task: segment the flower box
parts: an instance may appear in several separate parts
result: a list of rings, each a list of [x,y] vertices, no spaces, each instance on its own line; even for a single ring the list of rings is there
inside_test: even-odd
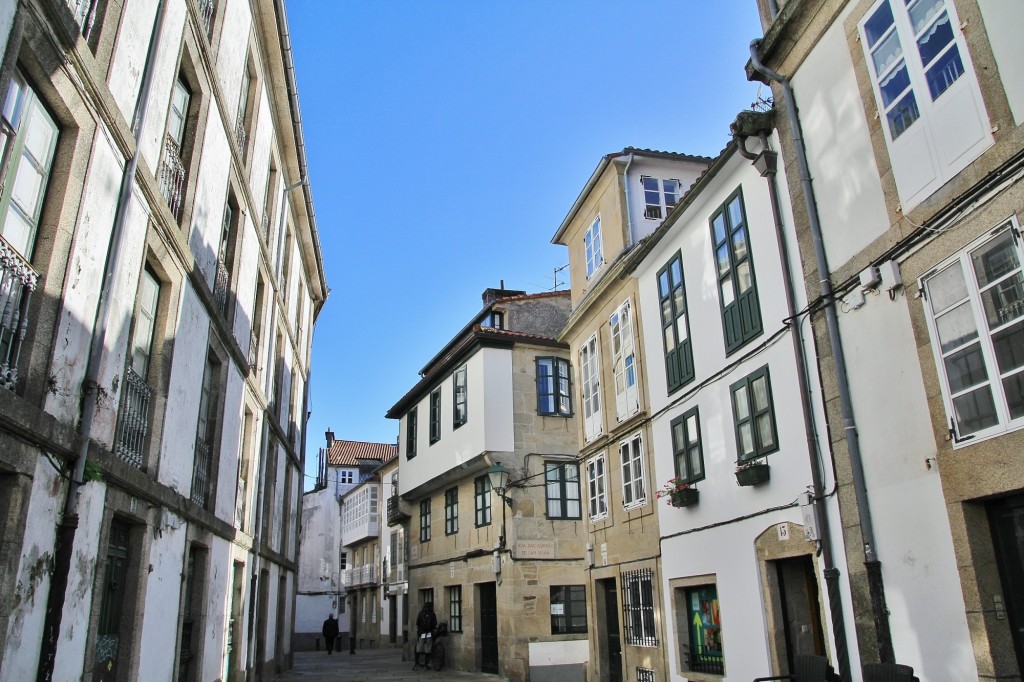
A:
[[[767,482],[770,478],[770,468],[768,464],[762,462],[760,463],[750,464],[737,469],[735,473],[738,485],[743,486],[752,486]]]
[[[670,503],[673,507],[684,507],[697,504],[699,500],[699,491],[695,488],[687,488],[676,491],[671,494]]]

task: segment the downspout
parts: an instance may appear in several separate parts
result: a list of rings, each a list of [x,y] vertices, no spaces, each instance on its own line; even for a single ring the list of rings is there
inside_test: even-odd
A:
[[[754,39],[750,45],[751,64],[756,71],[780,86],[794,144],[794,148],[813,246],[827,331],[835,365],[837,389],[844,423],[845,440],[847,445],[863,543],[864,562],[867,573],[879,658],[884,664],[895,662],[880,562],[877,556],[873,527],[868,500],[858,433],[853,411],[844,352],[835,309],[835,302],[816,204],[793,88],[787,79],[762,64],[757,53],[761,39]]]
[[[777,152],[770,149],[766,132],[761,132],[762,151],[755,155],[745,148],[746,137],[734,132],[738,152],[752,163],[767,182],[777,242],[783,269],[783,280],[787,305],[787,322],[791,326],[793,347],[812,479],[812,504],[818,529],[824,576],[829,599],[830,615],[834,634],[838,669],[842,679],[851,680],[849,650],[839,581],[840,571],[835,566],[832,541],[822,485],[822,472],[819,458],[820,450],[815,428],[814,412],[811,404],[806,356],[801,325],[798,317],[789,252],[780,206],[777,172]]]
[[[629,178],[628,174],[635,155],[631,152],[629,156],[623,173],[624,183],[624,195],[626,211],[626,224],[628,233],[627,238],[624,243],[628,245],[632,246],[633,242],[633,229],[631,209],[630,194]]]
[[[43,635],[37,670],[37,680],[51,680],[53,675],[75,538],[79,521],[78,506],[98,402],[100,365],[105,352],[106,334],[113,297],[113,283],[123,246],[128,212],[141,151],[139,141],[145,123],[156,58],[160,50],[161,31],[166,12],[166,2],[159,0],[155,17],[131,127],[134,136],[135,150],[122,175],[115,215],[108,246],[89,346],[88,358],[82,386],[82,400],[79,427],[80,445],[65,500],[63,513],[57,529],[54,556],[54,564],[44,620]]]

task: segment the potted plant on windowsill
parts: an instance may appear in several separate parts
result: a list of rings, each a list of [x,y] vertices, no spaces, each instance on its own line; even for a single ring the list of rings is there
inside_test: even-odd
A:
[[[765,459],[757,459],[738,463],[735,473],[738,485],[743,486],[752,486],[767,482],[770,478],[770,470],[769,465]]]
[[[699,499],[699,491],[688,482],[679,477],[675,477],[666,482],[663,488],[656,492],[657,498],[668,498],[668,503],[674,507],[684,507],[693,505],[698,503]]]

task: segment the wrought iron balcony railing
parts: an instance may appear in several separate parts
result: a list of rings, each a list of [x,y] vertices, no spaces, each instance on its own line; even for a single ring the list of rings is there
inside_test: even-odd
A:
[[[240,478],[238,479],[236,491],[235,516],[235,527],[240,530],[243,530],[245,514],[246,502],[245,496],[246,492],[246,483],[244,479]]]
[[[248,136],[245,123],[245,111],[239,111],[236,121],[235,128],[235,135],[237,144],[243,160],[244,161],[246,157],[247,145],[247,140]]]
[[[411,517],[400,509],[400,499],[396,496],[390,496],[387,501],[387,521],[389,526],[394,525]]]
[[[265,212],[262,217],[262,223],[261,221],[263,235],[265,241],[269,247],[270,241],[270,217],[269,212]]]
[[[84,37],[89,38],[92,26],[95,19],[96,0],[66,0],[66,4],[73,14],[76,22],[79,26]]]
[[[131,368],[127,367],[125,375],[125,381],[121,396],[118,430],[115,445],[115,452],[124,461],[138,468],[142,468],[145,440],[148,430],[149,407],[152,391],[144,379]]]
[[[181,152],[177,142],[172,136],[167,135],[165,141],[163,155],[158,173],[158,181],[161,193],[165,199],[172,214],[176,221],[180,222],[185,182],[185,169],[181,159]]]
[[[230,285],[230,277],[228,269],[223,260],[218,259],[216,269],[213,291],[213,296],[223,314],[227,315],[227,309],[228,293]]]
[[[32,292],[36,289],[39,276],[19,253],[0,237],[0,387],[13,391],[16,387],[18,378],[18,362],[23,341],[27,331],[29,320],[29,304]]]
[[[191,494],[190,499],[197,504],[205,508],[207,504],[209,475],[210,471],[211,448],[209,444],[200,437],[197,437],[195,447],[195,457]]]
[[[250,336],[250,340],[248,358],[250,372],[254,373],[258,370],[259,354],[259,344],[260,340],[257,331],[253,329]]]

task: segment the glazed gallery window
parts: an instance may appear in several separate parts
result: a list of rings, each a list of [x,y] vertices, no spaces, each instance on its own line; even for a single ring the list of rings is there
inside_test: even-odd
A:
[[[580,348],[580,369],[582,377],[582,397],[584,413],[584,434],[587,441],[592,440],[602,433],[603,429],[601,414],[600,373],[600,363],[598,349],[597,335],[595,334]]]
[[[420,542],[426,542],[431,540],[431,500],[428,498],[420,502]]]
[[[588,460],[586,465],[589,507],[589,515],[592,520],[605,518],[608,513],[607,479],[606,470],[606,460],[604,452]]]
[[[430,419],[429,428],[429,438],[430,444],[438,442],[441,437],[441,389],[438,388],[430,393],[429,400]]]
[[[656,647],[658,643],[655,630],[655,618],[653,588],[653,576],[650,568],[621,573],[624,620],[624,632],[627,643],[636,646]]]
[[[636,358],[634,343],[631,303],[627,300],[611,315],[609,321],[612,352],[612,363],[617,416],[620,422],[639,410]]]
[[[681,252],[677,252],[659,272],[657,276],[663,344],[666,370],[667,389],[670,394],[693,379],[695,375],[688,323],[687,308],[682,265]]]
[[[467,372],[467,366],[462,366],[453,373],[453,427],[456,428],[466,423],[468,418]]]
[[[491,503],[491,488],[489,476],[484,475],[474,479],[475,517],[475,525],[478,527],[490,525],[492,520]]]
[[[406,418],[406,455],[407,459],[411,459],[415,457],[417,453],[416,448],[417,442],[417,407],[411,409]]]
[[[765,366],[730,386],[736,436],[738,462],[744,462],[761,457],[779,449],[768,367]]]
[[[704,469],[698,408],[695,407],[671,421],[671,434],[676,476],[685,482],[692,483],[704,479]]]
[[[569,361],[563,358],[551,357],[537,357],[536,362],[536,372],[538,403],[538,414],[553,416],[571,416],[571,389]]]
[[[860,40],[892,164],[893,175],[906,212],[973,161],[992,141],[990,126],[961,25],[953,2],[946,0],[881,0],[866,14],[860,25]]]
[[[601,226],[601,219],[598,215],[585,233],[584,240],[587,274],[589,280],[600,268],[604,262],[602,249]]]
[[[1014,235],[1016,224],[1006,223],[993,237],[964,251],[923,278],[926,311],[937,365],[942,379],[943,396],[956,444],[1024,426],[1024,278],[1021,249]]]
[[[550,586],[551,634],[587,633],[586,594],[584,585],[566,585],[564,586]]]
[[[717,210],[710,221],[727,355],[762,333],[762,323],[749,241],[749,234],[741,189],[737,191]]]
[[[452,535],[458,533],[458,488],[451,488],[445,491],[445,535]]]
[[[0,120],[0,159],[5,163],[0,169],[0,236],[25,259],[30,261],[39,224],[59,131],[58,127],[20,71],[16,68],[12,74],[11,81]]]
[[[545,482],[547,506],[547,519],[581,519],[581,509],[579,471],[578,463],[545,462]]]
[[[672,179],[661,179],[642,175],[641,180],[643,186],[645,206],[644,217],[651,220],[659,220],[665,217],[670,209],[675,205],[678,199],[680,184],[678,180]]]
[[[619,448],[621,467],[623,494],[623,504],[626,509],[646,504],[646,502],[643,447],[641,433],[636,433],[627,440],[620,442]]]

